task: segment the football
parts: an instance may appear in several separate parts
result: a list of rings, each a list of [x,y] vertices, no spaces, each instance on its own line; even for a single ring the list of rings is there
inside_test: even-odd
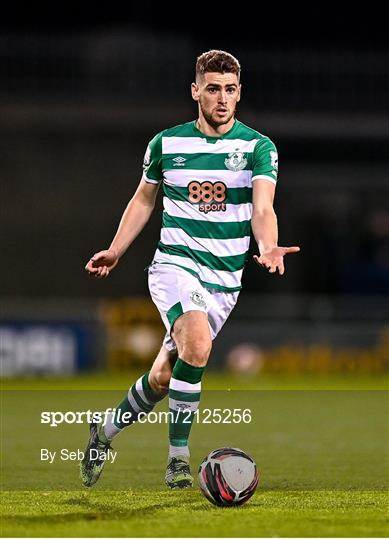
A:
[[[198,476],[199,485],[202,492],[209,501],[218,506],[228,506],[241,505],[250,499],[257,487],[259,479],[259,472],[253,459],[240,449],[227,447],[214,450],[202,461],[199,467]]]

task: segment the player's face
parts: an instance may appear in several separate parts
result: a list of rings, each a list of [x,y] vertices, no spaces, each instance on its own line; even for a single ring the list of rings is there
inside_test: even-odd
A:
[[[215,73],[206,73],[192,85],[192,96],[195,101],[198,101],[201,112],[205,119],[211,126],[216,127],[227,123],[234,117],[236,106],[240,99],[240,94],[241,88],[236,74],[230,73]]]

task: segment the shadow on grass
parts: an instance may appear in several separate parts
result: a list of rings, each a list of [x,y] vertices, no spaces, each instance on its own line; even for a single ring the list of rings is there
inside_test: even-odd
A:
[[[52,500],[53,512],[48,507],[39,515],[20,515],[2,514],[3,524],[16,522],[20,525],[37,524],[44,522],[44,524],[64,523],[84,521],[98,521],[124,520],[138,517],[143,518],[150,515],[154,515],[160,511],[177,510],[177,508],[193,511],[208,511],[213,508],[205,499],[198,500],[199,493],[193,491],[185,493],[157,493],[158,501],[147,501],[147,495],[134,494],[128,493],[123,495],[116,501],[114,496],[108,501],[101,501],[96,494],[83,493],[78,495],[73,495],[60,501]],[[71,511],[72,507],[77,507],[79,511]],[[136,506],[131,509],[131,505]]]
[[[94,521],[101,521],[124,520],[136,518],[144,518],[148,516],[154,516],[160,511],[179,510],[193,513],[210,512],[228,512],[237,510],[241,511],[241,507],[217,507],[211,504],[196,491],[183,492],[159,492],[154,495],[154,500],[149,502],[147,494],[133,493],[129,492],[121,495],[120,499],[116,499],[113,495],[109,501],[98,500],[104,492],[74,494],[59,501],[53,500],[53,512],[48,508],[39,515],[2,515],[3,523],[16,523],[23,526],[43,523],[47,525]],[[258,508],[264,505],[259,501],[252,500],[248,506]],[[75,507],[80,511],[70,511]],[[131,509],[131,505],[136,506]]]

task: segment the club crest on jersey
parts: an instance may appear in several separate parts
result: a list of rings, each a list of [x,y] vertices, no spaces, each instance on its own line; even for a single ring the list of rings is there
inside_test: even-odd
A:
[[[227,169],[234,171],[238,171],[242,170],[246,167],[247,163],[247,159],[245,157],[243,152],[239,152],[237,148],[235,151],[228,154],[228,158],[226,158],[224,162]]]
[[[202,294],[197,291],[192,291],[190,295],[190,298],[192,302],[199,306],[206,307],[206,304],[203,298]]]

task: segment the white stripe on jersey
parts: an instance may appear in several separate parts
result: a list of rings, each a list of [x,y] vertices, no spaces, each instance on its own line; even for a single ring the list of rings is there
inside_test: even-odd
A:
[[[213,182],[220,181],[224,182],[227,186],[232,188],[239,187],[251,187],[252,170],[244,170],[236,172],[228,170],[200,170],[182,169],[180,170],[170,170],[164,171],[165,183],[168,185],[172,185],[180,187],[187,187],[188,183],[192,181],[197,181],[201,182],[205,181],[209,181]]]
[[[224,239],[200,238],[192,237],[179,228],[172,228],[169,227],[161,229],[161,242],[167,245],[183,245],[195,250],[209,252],[220,257],[245,254],[249,248],[250,236],[242,237],[244,238]]]
[[[231,153],[236,151],[241,152],[253,152],[255,146],[260,139],[255,139],[248,141],[240,139],[220,139],[213,143],[208,143],[204,135],[204,138],[198,137],[162,137],[162,154],[179,154],[183,153],[192,154],[197,154],[206,153],[210,154]]]
[[[191,204],[185,201],[172,200],[165,196],[163,199],[164,208],[169,215],[173,217],[178,217],[207,222],[238,222],[250,220],[252,216],[252,203],[245,203],[233,205],[226,204],[226,211],[211,211],[206,214],[199,211],[198,207]]]

